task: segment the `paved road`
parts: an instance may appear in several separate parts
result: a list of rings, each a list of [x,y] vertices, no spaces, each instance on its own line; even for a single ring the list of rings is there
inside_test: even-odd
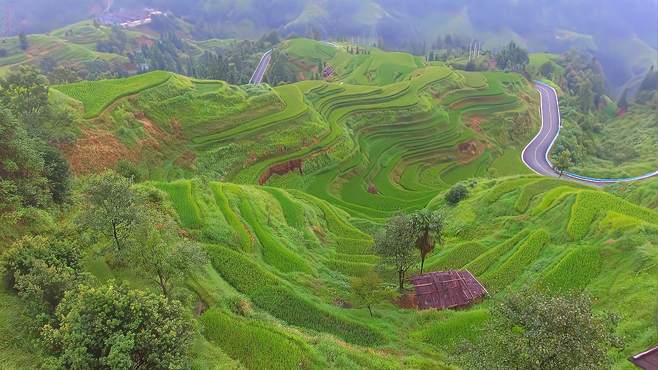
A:
[[[271,60],[272,49],[263,54],[257,67],[249,81],[249,84],[258,84],[262,83],[263,78]]]
[[[526,147],[523,151],[522,156],[523,162],[532,170],[538,174],[546,176],[559,177],[558,173],[554,170],[548,158],[548,154],[559,134],[561,126],[560,114],[557,93],[552,87],[539,82],[535,85],[541,97],[541,115],[542,125],[540,131]],[[614,183],[636,181],[658,176],[658,171],[631,178],[604,179],[598,178],[592,178],[571,173],[565,173],[564,176],[580,182],[592,185],[602,185]]]

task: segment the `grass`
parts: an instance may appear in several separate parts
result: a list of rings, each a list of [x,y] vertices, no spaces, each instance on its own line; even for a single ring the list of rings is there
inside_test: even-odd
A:
[[[293,338],[284,332],[262,324],[255,320],[246,319],[232,315],[214,309],[206,312],[200,319],[203,335],[210,341],[220,346],[223,351],[249,369],[290,369],[302,367],[312,367],[317,360],[313,358],[311,351],[303,341]]]

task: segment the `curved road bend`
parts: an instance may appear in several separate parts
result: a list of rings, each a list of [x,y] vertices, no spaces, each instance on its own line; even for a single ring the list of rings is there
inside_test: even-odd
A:
[[[263,78],[271,60],[272,50],[269,50],[263,54],[256,69],[249,80],[249,84],[258,84],[262,83]]]
[[[540,95],[540,112],[542,124],[540,131],[525,148],[522,153],[522,160],[531,170],[540,175],[558,177],[559,175],[553,168],[548,158],[548,155],[560,132],[561,124],[558,98],[556,90],[545,84],[537,82],[536,87]],[[592,178],[571,173],[565,173],[564,176],[586,184],[595,185],[602,185],[620,182],[636,181],[658,176],[658,170],[641,176],[629,178],[610,179]]]

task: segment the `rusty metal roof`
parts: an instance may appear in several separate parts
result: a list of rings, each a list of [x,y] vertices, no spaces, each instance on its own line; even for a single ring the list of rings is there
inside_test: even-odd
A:
[[[416,301],[420,309],[436,308],[441,309],[466,307],[487,295],[488,293],[484,286],[467,270],[461,270],[459,271],[451,270],[442,272],[433,272],[411,278],[411,282],[415,286],[416,294]]]
[[[647,370],[654,370],[658,369],[658,347],[653,348],[646,351],[631,357],[629,360],[638,367]]]

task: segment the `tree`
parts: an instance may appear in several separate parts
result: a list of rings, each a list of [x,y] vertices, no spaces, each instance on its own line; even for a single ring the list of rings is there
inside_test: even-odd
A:
[[[560,152],[554,156],[554,166],[555,170],[559,173],[560,177],[567,171],[572,167],[573,163],[571,152],[567,149]]]
[[[24,51],[28,49],[29,45],[28,38],[27,40],[27,36],[24,32],[20,32],[18,36],[19,40],[19,45],[22,51],[23,50]]]
[[[469,193],[467,187],[462,184],[457,184],[452,186],[450,190],[445,194],[445,200],[450,204],[454,206],[464,199],[468,197]]]
[[[466,368],[479,369],[527,369],[531,370],[574,369],[594,369],[609,368],[610,362],[607,353],[611,347],[621,348],[621,340],[615,334],[615,328],[618,320],[615,316],[607,314],[595,314],[592,310],[591,300],[583,295],[558,297],[548,296],[532,290],[509,295],[500,303],[491,311],[491,318],[475,343],[468,343],[461,349]]]
[[[13,211],[21,207],[45,207],[48,203],[50,197],[47,180],[44,176],[45,164],[43,157],[39,150],[39,141],[29,136],[23,124],[15,119],[14,115],[0,103],[0,151],[2,155],[0,162],[0,210],[7,211]]]
[[[88,279],[88,275],[83,272],[82,261],[82,251],[75,242],[70,239],[38,236],[27,236],[15,243],[3,256],[1,263],[4,279],[7,285],[14,288],[30,309],[36,315],[53,315],[57,306],[64,296],[65,292],[74,288]]]
[[[382,280],[376,272],[372,271],[361,277],[353,278],[350,283],[353,300],[356,305],[360,306],[364,306],[368,308],[371,318],[373,315],[372,309],[374,305],[380,303],[390,295],[388,291],[382,286]]]
[[[399,291],[403,293],[404,287],[405,274],[414,264],[416,259],[415,254],[415,244],[417,237],[414,231],[412,220],[408,216],[400,215],[390,219],[384,229],[379,231],[375,236],[374,251],[383,258],[384,262],[394,265],[395,269],[398,274]]]
[[[427,209],[423,209],[411,215],[412,224],[416,238],[415,244],[420,252],[421,260],[420,273],[423,273],[424,262],[427,255],[433,251],[437,240],[439,244],[443,244],[444,214],[438,211],[431,211]]]
[[[162,296],[131,289],[123,285],[116,285],[111,281],[108,285],[98,287],[82,286],[77,290],[67,292],[56,312],[57,322],[44,326],[42,333],[44,341],[57,357],[58,368],[84,369],[186,369],[189,349],[193,340],[194,328],[191,319],[178,301],[169,300]]]
[[[83,198],[82,211],[77,221],[82,228],[99,232],[113,239],[115,247],[119,251],[123,250],[126,239],[130,237],[140,221],[142,200],[132,188],[132,181],[110,170],[102,174],[91,176],[83,186]]]
[[[546,62],[542,64],[539,71],[541,75],[549,79],[553,78],[552,77],[553,71],[554,69],[553,62],[549,60],[549,61]]]
[[[32,67],[23,66],[17,71],[9,73],[6,77],[0,80],[0,101],[6,107],[12,111],[14,115],[35,132],[35,126],[41,123],[49,112],[48,93],[48,81],[46,77],[38,73],[38,71]]]
[[[527,51],[521,48],[513,41],[512,41],[496,55],[496,60],[498,67],[506,71],[510,71],[519,72],[523,71],[528,64],[529,63],[529,59]]]
[[[126,252],[124,257],[127,263],[133,266],[140,273],[158,284],[164,296],[169,297],[175,281],[183,277],[194,268],[206,262],[206,255],[198,244],[181,238],[178,234],[178,226],[171,217],[154,207],[149,207],[142,211],[146,214],[141,217],[141,221],[135,232],[135,243],[131,243]]]

